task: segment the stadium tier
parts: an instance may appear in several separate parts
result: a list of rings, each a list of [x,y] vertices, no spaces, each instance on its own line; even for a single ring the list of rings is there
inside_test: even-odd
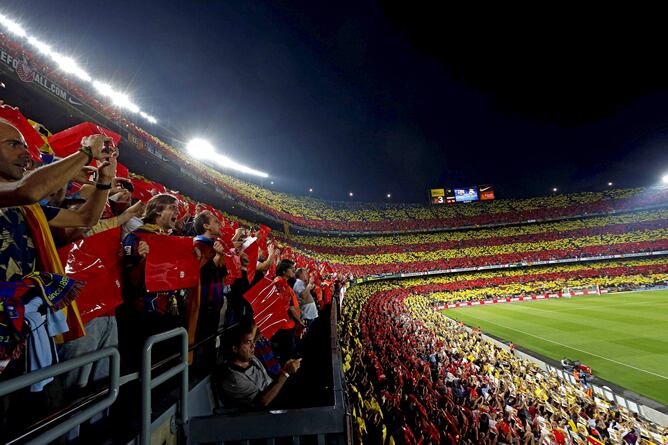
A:
[[[356,276],[408,273],[515,264],[524,264],[537,262],[634,253],[658,253],[668,249],[668,210],[652,210],[633,212],[620,215],[589,218],[557,222],[433,234],[411,234],[395,236],[343,238],[317,237],[295,237],[294,241],[302,248],[330,263],[344,266]]]
[[[413,231],[523,223],[608,213],[664,205],[667,196],[666,192],[646,189],[630,189],[514,200],[501,200],[449,206],[429,207],[416,204],[402,205],[363,203],[335,203],[279,193],[227,176],[224,180],[231,187],[230,191],[242,201],[279,219],[288,221],[299,227],[324,231],[353,232],[390,232]]]
[[[634,424],[645,443],[661,443],[667,439],[666,431],[607,401],[591,395],[583,382],[569,383],[502,348],[482,338],[478,332],[469,330],[433,310],[433,297],[424,296],[448,284],[455,288],[461,287],[455,278],[446,284],[447,278],[367,283],[349,290],[343,305],[340,331],[343,345],[344,369],[351,389],[355,434],[360,443],[388,443],[389,436],[398,443],[494,443],[498,440],[507,443],[613,443],[622,443],[622,437]],[[606,286],[620,286],[665,283],[666,261],[654,261],[551,268],[539,281],[514,288],[507,292],[540,291],[594,277]],[[489,293],[500,295],[493,283],[509,279],[507,274],[486,274],[467,277],[471,280],[487,283]],[[615,423],[621,428],[607,428]]]

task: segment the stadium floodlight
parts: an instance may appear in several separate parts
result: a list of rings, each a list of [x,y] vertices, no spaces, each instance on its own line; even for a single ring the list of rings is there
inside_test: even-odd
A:
[[[314,191],[313,190],[312,188],[308,188],[310,189],[308,190],[310,193]]]
[[[53,51],[50,51],[49,55],[57,64],[61,70],[67,73],[72,74],[76,77],[87,82],[91,82],[92,78],[83,68],[82,69],[72,57],[65,56]]]
[[[613,182],[608,182],[608,186],[613,186]]]
[[[662,178],[662,182],[665,184],[668,184],[668,174],[665,174]]]
[[[388,193],[386,196],[388,199],[391,198],[391,193]]]
[[[43,42],[31,36],[29,38],[28,36],[28,41],[31,45],[35,47],[42,53],[46,55],[50,55],[52,52],[50,46]]]
[[[349,197],[353,197],[353,195],[354,197],[353,192],[349,192]]]
[[[205,140],[200,138],[194,138],[188,143],[186,148],[190,155],[197,159],[212,161],[224,168],[228,168],[252,175],[266,178],[270,177],[267,173],[256,170],[238,163],[223,155],[217,154],[212,144]]]
[[[257,170],[251,168],[238,163],[234,161],[223,155],[217,155],[213,158],[215,162],[222,167],[231,169],[235,170],[255,176],[264,178],[268,178],[269,176],[267,173]]]
[[[274,181],[271,181],[270,184],[273,185],[274,185]]]
[[[216,155],[214,147],[207,141],[199,138],[195,138],[190,141],[187,145],[187,149],[191,156],[197,159],[212,159]]]
[[[555,194],[558,190],[557,186],[556,188],[555,186],[553,189],[552,187],[552,192],[555,192]]]
[[[26,39],[27,43],[32,46],[55,63],[58,68],[63,72],[69,74],[82,81],[93,84],[94,89],[103,96],[108,97],[114,105],[118,107],[134,113],[139,113],[141,117],[154,124],[157,123],[157,119],[140,110],[138,106],[132,102],[126,94],[115,91],[112,87],[108,85],[93,79],[91,75],[78,64],[74,58],[62,54],[52,49],[50,45],[33,36],[29,35],[25,28],[15,21],[4,14],[0,13],[0,26],[4,27],[10,33],[21,38]]]
[[[10,32],[20,37],[26,37],[27,33],[23,27],[18,23],[14,21],[8,17],[0,13],[0,23]]]

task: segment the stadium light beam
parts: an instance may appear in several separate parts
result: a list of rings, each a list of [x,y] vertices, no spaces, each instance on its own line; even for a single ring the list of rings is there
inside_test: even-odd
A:
[[[238,171],[255,176],[266,178],[270,177],[267,173],[257,170],[251,168],[236,162],[226,156],[216,153],[216,152],[212,144],[205,140],[200,138],[194,138],[187,144],[186,149],[190,155],[197,159],[204,160],[208,160],[214,162],[222,167]]]
[[[209,159],[213,158],[216,154],[214,149],[212,145],[207,141],[199,138],[195,138],[190,141],[187,145],[187,149],[190,155],[197,159]]]
[[[92,84],[93,88],[101,95],[109,98],[114,105],[122,109],[127,110],[133,113],[139,113],[141,117],[154,124],[158,122],[156,118],[144,112],[135,104],[130,99],[126,94],[116,91],[110,86],[94,79],[91,75],[78,64],[74,58],[60,53],[52,49],[50,45],[29,34],[24,27],[14,20],[0,12],[0,26],[4,27],[8,32],[20,38],[25,39],[27,43],[56,64],[60,71],[73,76],[77,79],[87,83]]]

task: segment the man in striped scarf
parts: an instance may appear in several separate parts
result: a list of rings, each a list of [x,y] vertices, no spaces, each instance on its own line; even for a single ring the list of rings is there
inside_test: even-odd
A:
[[[32,160],[25,138],[13,123],[0,119],[0,303],[0,378],[4,380],[51,364],[55,357],[52,337],[64,333],[71,339],[85,334],[74,300],[77,290],[83,285],[66,277],[56,251],[49,227],[89,227],[95,224],[101,215],[115,172],[116,154],[105,151],[105,145],[110,139],[100,134],[84,138],[79,151],[59,161],[28,173]],[[36,202],[63,187],[72,179],[80,174],[82,168],[94,159],[99,160],[98,181],[89,201],[76,211],[41,206]],[[26,398],[16,395],[10,405],[8,397],[0,403],[0,414],[6,409],[20,417],[20,410],[15,401]],[[4,423],[0,427],[4,432],[7,425],[17,426],[14,416],[0,415]],[[31,331],[31,347],[25,350],[27,334]],[[32,391],[40,391],[48,381],[32,387]],[[29,360],[16,360],[26,354]],[[36,323],[46,317],[43,324]]]

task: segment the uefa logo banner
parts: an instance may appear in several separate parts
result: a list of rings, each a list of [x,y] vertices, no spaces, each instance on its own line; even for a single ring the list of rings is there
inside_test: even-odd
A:
[[[17,77],[22,81],[27,83],[36,84],[46,91],[71,105],[79,107],[83,105],[81,101],[73,96],[65,89],[42,73],[37,70],[30,62],[26,54],[14,55],[0,46],[0,63],[4,65],[16,73]]]

